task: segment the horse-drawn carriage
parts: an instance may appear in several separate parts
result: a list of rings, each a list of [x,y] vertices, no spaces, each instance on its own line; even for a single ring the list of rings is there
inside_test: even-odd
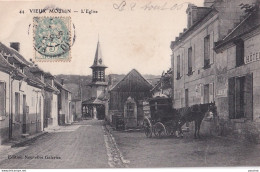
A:
[[[174,134],[177,129],[177,124],[178,120],[177,113],[173,112],[175,111],[172,107],[172,102],[170,98],[158,97],[149,100],[150,112],[150,117],[145,117],[143,122],[143,126],[145,134],[148,137],[152,137],[153,133],[155,137],[160,137],[169,135]]]
[[[143,123],[143,128],[146,136],[151,138],[153,134],[157,137],[167,136],[180,133],[182,136],[182,131],[181,127],[187,122],[195,121],[195,130],[194,137],[200,137],[199,133],[200,127],[202,121],[205,116],[210,117],[215,117],[217,113],[215,103],[197,104],[187,107],[176,109],[172,108],[172,102],[170,98],[156,97],[157,98],[149,99],[149,103],[151,115],[150,117],[145,117]]]

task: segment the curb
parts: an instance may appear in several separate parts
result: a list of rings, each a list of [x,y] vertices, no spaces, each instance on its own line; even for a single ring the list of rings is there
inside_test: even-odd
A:
[[[104,128],[108,131],[108,133],[110,136],[114,145],[115,145],[116,149],[119,154],[120,159],[121,161],[124,165],[124,167],[128,168],[128,164],[131,162],[128,160],[124,159],[122,152],[120,151],[112,134],[111,129],[111,127],[106,124],[103,124]]]
[[[42,136],[48,133],[49,132],[44,131],[36,135],[34,135],[30,137],[30,136],[24,140],[20,141],[18,141],[18,142],[11,145],[11,148],[16,147],[20,147],[24,145],[30,141],[33,141]]]

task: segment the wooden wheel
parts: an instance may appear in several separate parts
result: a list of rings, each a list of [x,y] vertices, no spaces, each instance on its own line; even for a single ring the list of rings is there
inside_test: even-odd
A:
[[[157,122],[154,126],[154,131],[153,131],[155,136],[161,138],[159,137],[166,136],[166,129],[164,125],[160,122]]]
[[[151,136],[152,138],[152,126],[150,120],[146,117],[143,122],[143,126],[146,137],[150,138]]]

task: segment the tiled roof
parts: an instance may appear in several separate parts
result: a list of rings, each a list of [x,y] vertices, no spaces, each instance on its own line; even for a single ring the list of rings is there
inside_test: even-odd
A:
[[[246,34],[257,28],[260,28],[260,14],[259,10],[256,10],[256,11],[250,14],[243,20],[232,30],[231,31],[224,39],[216,43],[216,49],[220,48],[227,44],[228,43],[233,41],[245,34]]]

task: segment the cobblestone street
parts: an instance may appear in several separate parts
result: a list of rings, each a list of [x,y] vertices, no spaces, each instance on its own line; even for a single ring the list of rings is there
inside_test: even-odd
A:
[[[8,149],[5,153],[0,155],[0,168],[70,168],[98,168],[121,167],[125,167],[118,154],[110,135],[103,125],[103,121],[91,120],[85,120],[78,123],[68,126],[61,127],[61,129],[48,133],[34,141],[27,144],[22,147]]]

